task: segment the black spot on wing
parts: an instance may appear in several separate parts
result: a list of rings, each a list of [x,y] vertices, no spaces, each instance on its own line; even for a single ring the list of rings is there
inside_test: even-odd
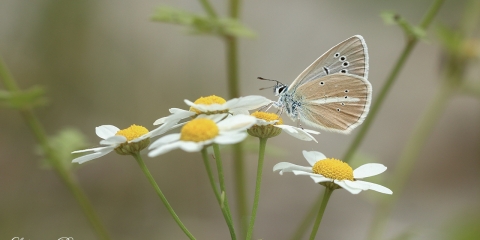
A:
[[[329,73],[329,69],[328,68],[324,66],[323,68],[327,76]]]

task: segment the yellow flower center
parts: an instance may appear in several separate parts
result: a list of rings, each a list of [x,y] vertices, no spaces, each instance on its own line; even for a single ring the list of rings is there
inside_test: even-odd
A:
[[[273,121],[278,120],[274,125],[281,125],[283,124],[283,120],[278,115],[273,113],[263,112],[256,111],[250,115],[253,116],[257,118],[257,119],[261,119],[269,122]]]
[[[149,132],[145,127],[136,125],[134,124],[127,128],[122,130],[120,130],[115,134],[118,135],[123,136],[127,138],[127,141],[130,141],[148,133]]]
[[[354,181],[352,168],[346,163],[340,160],[332,158],[328,158],[326,159],[317,161],[312,168],[313,172],[317,174],[321,174],[323,176],[331,179],[340,180],[347,180]]]
[[[206,97],[201,97],[194,102],[196,104],[208,105],[217,104],[222,104],[226,103],[226,100],[220,97],[213,95]],[[198,114],[202,113],[201,111],[195,108],[191,107],[190,106],[190,111],[195,112]]]
[[[188,141],[199,142],[208,140],[212,139],[218,135],[219,131],[218,127],[214,121],[209,119],[201,118],[192,120],[183,126],[181,130],[181,134],[180,139],[183,141]]]

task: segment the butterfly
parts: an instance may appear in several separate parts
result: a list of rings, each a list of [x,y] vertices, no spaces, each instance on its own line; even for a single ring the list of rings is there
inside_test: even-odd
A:
[[[347,134],[363,122],[368,113],[371,101],[372,87],[368,80],[369,60],[367,46],[362,36],[355,35],[338,44],[319,57],[309,66],[288,86],[276,81],[274,88],[274,94],[280,98],[272,105],[284,112],[294,121],[298,120],[313,127],[329,131]],[[270,79],[258,78],[265,81]]]

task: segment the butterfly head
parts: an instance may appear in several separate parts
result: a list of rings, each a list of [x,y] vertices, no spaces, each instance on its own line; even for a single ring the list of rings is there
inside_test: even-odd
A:
[[[274,88],[274,92],[275,96],[278,96],[287,91],[288,87],[285,85],[279,82],[278,81]]]

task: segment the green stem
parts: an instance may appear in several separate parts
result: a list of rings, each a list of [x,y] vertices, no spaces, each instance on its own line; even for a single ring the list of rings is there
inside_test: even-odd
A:
[[[210,182],[210,184],[213,190],[218,203],[221,209],[224,218],[226,222],[229,229],[230,233],[232,239],[236,239],[235,231],[233,225],[232,219],[230,214],[225,208],[221,197],[216,186],[212,171],[211,169],[207,151],[205,147],[201,152],[202,152],[202,156],[204,163]]]
[[[461,93],[466,95],[471,96],[478,98],[480,98],[480,83],[479,85],[480,81],[472,81],[469,83],[470,82],[466,82],[460,86],[460,89]],[[471,83],[474,82],[475,82],[475,84]]]
[[[246,187],[245,182],[246,184],[245,164],[244,159],[244,146],[242,142],[233,145],[233,162],[234,176],[235,196],[237,200],[237,208],[236,210],[238,215],[238,219],[240,222],[240,234],[244,233],[248,223],[248,217],[247,219],[248,211],[247,200]]]
[[[4,84],[6,89],[12,92],[16,92],[20,91],[20,90],[15,81],[13,77],[8,70],[6,65],[1,57],[0,58],[0,76],[3,83]]]
[[[348,163],[352,160],[354,154],[358,149],[358,148],[363,141],[370,128],[380,109],[385,99],[394,83],[395,82],[400,71],[403,67],[406,61],[410,55],[417,42],[417,39],[410,39],[402,52],[393,69],[389,75],[386,82],[380,91],[376,100],[372,105],[369,112],[358,133],[355,137],[353,141],[347,150],[343,160]]]
[[[237,19],[239,18],[240,6],[241,1],[239,0],[232,0],[230,1],[229,10],[229,16],[232,18]]]
[[[430,25],[433,20],[438,13],[445,0],[435,0],[428,10],[427,11],[419,25],[419,26],[422,30],[426,30]]]
[[[409,38],[401,54],[387,78],[385,85],[381,89],[376,101],[374,101],[366,118],[359,130],[358,134],[357,134],[347,150],[345,156],[343,157],[343,161],[348,163],[352,160],[353,156],[362,142],[371,126],[378,113],[378,112],[390,90],[397,78],[405,63],[415,46],[418,42],[418,38]],[[422,30],[426,30],[430,25],[432,21],[438,12],[444,0],[435,0],[427,12],[419,25]],[[298,235],[294,235],[292,239],[301,239],[303,232],[297,231]],[[307,225],[305,224],[313,220],[306,217],[300,226]],[[313,212],[313,205],[311,209]]]
[[[321,222],[322,218],[331,195],[333,193],[333,189],[326,187],[325,190],[318,214],[317,215],[312,231],[310,235],[310,240],[314,240]]]
[[[239,80],[238,65],[238,43],[237,45],[238,40],[236,37],[230,36],[225,36],[226,46],[227,50],[227,69],[228,85],[227,83],[228,90],[228,94],[229,98],[236,98],[240,96],[239,87],[239,83],[238,78]]]
[[[205,147],[201,152],[205,167],[209,178],[210,184],[217,200],[219,204],[221,204],[221,200],[220,195],[216,186],[215,182],[211,168],[208,156],[208,153]]]
[[[354,154],[362,142],[371,126],[378,113],[378,112],[382,105],[391,88],[396,80],[406,61],[410,55],[412,51],[418,42],[419,39],[415,38],[409,38],[406,45],[403,50],[394,67],[388,76],[387,80],[385,84],[380,91],[378,96],[376,100],[371,107],[368,115],[361,127],[358,134],[355,137],[352,143],[348,149],[343,159],[347,163],[351,161]],[[419,25],[422,30],[426,30],[439,10],[444,0],[436,0],[432,5],[425,15],[423,19]]]
[[[69,170],[65,168],[54,149],[51,147],[44,129],[40,122],[37,118],[32,109],[29,108],[19,109],[19,110],[27,125],[33,133],[34,137],[41,147],[46,156],[46,157],[53,168],[58,175],[65,184],[77,201],[86,217],[100,239],[108,240],[110,238],[107,232],[94,210],[91,204],[85,194],[80,187],[74,175]],[[0,77],[7,90],[11,92],[16,92],[21,91],[14,80],[0,56]]]
[[[187,236],[189,239],[194,240],[195,238],[188,230],[181,221],[169,203],[157,184],[144,162],[140,154],[132,154],[132,155],[136,160],[143,172],[154,189],[167,209],[178,225]]]
[[[260,145],[259,148],[259,154],[257,170],[255,193],[250,221],[247,234],[246,239],[249,240],[252,238],[257,211],[260,194],[260,191],[262,179],[262,175],[264,159],[266,144],[268,138],[259,138]]]
[[[215,18],[217,17],[217,15],[214,9],[208,0],[200,0],[200,1],[202,5],[202,6],[207,13],[210,17]]]
[[[247,198],[245,182],[245,168],[243,143],[238,143],[233,146],[233,160],[235,195],[238,203],[237,206],[237,212],[239,217],[242,234],[246,228],[247,222],[246,217],[248,213]],[[239,86],[238,57],[238,38],[231,36],[225,36],[227,69],[227,76],[228,98],[236,98],[240,96]],[[229,17],[235,19],[239,19],[240,5],[240,0],[230,0],[229,7]]]
[[[393,84],[397,78],[400,71],[403,67],[406,61],[410,55],[413,49],[418,42],[418,38],[409,38],[407,44],[404,49],[401,55],[397,61],[393,69],[389,75],[385,84],[382,88],[379,94],[377,99],[372,106],[368,115],[359,132],[348,149],[343,159],[347,162],[351,161],[354,154],[363,140],[378,112]],[[425,15],[423,19],[419,25],[422,30],[426,30],[429,26],[439,10],[444,1],[445,0],[436,0],[431,6]],[[394,195],[398,195],[397,191]]]
[[[306,216],[299,226],[298,226],[296,230],[289,239],[294,240],[299,239],[298,236],[303,237],[304,233],[305,234],[312,223],[313,219],[314,219],[316,214],[314,210],[319,208],[321,205],[322,201],[316,201],[313,208],[308,211],[305,215]],[[321,199],[324,194],[323,192],[319,194],[318,199]]]
[[[392,177],[393,181],[389,186],[394,193],[394,195],[381,201],[375,212],[373,223],[369,233],[369,239],[379,239],[387,221],[387,219],[396,201],[401,194],[407,180],[411,174],[416,161],[429,136],[443,112],[446,105],[451,96],[455,92],[456,88],[451,81],[444,81],[421,119],[416,126],[405,147],[399,159]]]
[[[225,209],[228,216],[231,216],[230,209],[226,192],[224,176],[223,171],[223,164],[221,158],[220,150],[218,144],[213,144],[214,153],[217,166],[218,175],[219,179],[220,187],[223,197],[224,195],[223,204]],[[236,239],[236,237],[231,218],[230,217],[229,222],[228,222],[231,233],[232,240]]]

